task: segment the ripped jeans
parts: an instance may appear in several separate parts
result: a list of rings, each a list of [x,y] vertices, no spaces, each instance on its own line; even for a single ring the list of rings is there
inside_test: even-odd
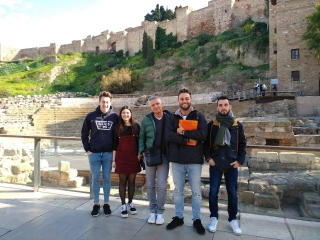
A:
[[[100,152],[98,153],[92,153],[88,156],[90,168],[91,176],[93,197],[94,203],[99,203],[100,183],[100,170],[102,167],[103,188],[104,198],[104,202],[108,202],[109,200],[110,190],[111,186],[111,182],[112,158],[112,152]]]
[[[200,211],[202,198],[201,191],[201,182],[202,164],[184,164],[172,163],[172,169],[173,181],[175,186],[174,193],[175,215],[180,218],[183,218],[184,206],[184,190],[186,174],[187,173],[190,186],[192,193],[192,208],[193,220],[200,219]]]

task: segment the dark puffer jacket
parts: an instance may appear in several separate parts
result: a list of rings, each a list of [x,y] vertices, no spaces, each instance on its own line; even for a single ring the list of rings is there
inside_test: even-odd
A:
[[[169,142],[169,146],[168,161],[170,162],[182,164],[203,164],[203,142],[205,141],[207,134],[207,123],[205,118],[203,114],[193,109],[188,115],[186,120],[198,120],[198,126],[197,130],[185,131],[183,135],[177,133],[177,129],[179,126],[179,120],[183,118],[179,115],[180,109],[173,114],[171,116],[169,120],[167,125],[166,130],[167,141]],[[191,146],[187,145],[188,139],[193,139],[198,141],[196,146]]]
[[[221,146],[214,148],[213,145],[219,129],[219,122],[216,120],[208,122],[208,134],[207,139],[204,146],[204,154],[206,159],[211,158],[213,159],[216,165],[220,170],[225,171],[232,167],[230,164],[231,163],[237,160],[242,166],[245,160],[246,150],[246,137],[245,137],[243,125],[239,122],[235,120],[234,124],[228,129],[231,135],[230,146]]]
[[[139,136],[139,153],[142,153],[146,148],[150,148],[154,146],[153,145],[155,138],[156,132],[156,128],[155,123],[153,119],[154,114],[152,111],[151,113],[145,116],[142,121]],[[163,113],[164,115],[165,125],[172,113],[168,110],[164,110]],[[164,135],[163,144],[167,144],[167,143]]]

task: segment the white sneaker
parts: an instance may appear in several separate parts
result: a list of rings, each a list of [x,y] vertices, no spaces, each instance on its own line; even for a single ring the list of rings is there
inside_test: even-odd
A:
[[[135,215],[133,214],[137,214],[137,212],[136,208],[135,208],[133,203],[131,202],[132,203],[128,203],[128,209],[129,207],[130,214]]]
[[[154,213],[150,213],[150,215],[148,219],[148,223],[154,224],[156,221],[156,214]]]
[[[121,207],[121,217],[123,218],[127,218],[128,216],[127,208],[126,204],[123,204]]]
[[[208,227],[208,230],[211,232],[216,232],[217,225],[218,223],[218,219],[215,217],[211,217],[210,219],[210,223]]]
[[[242,232],[238,225],[237,220],[233,219],[235,220],[233,220],[230,222],[229,223],[229,227],[233,230],[234,234],[239,235],[243,234],[242,233]]]
[[[159,225],[163,224],[164,223],[164,219],[163,214],[157,214],[156,219],[156,224]]]

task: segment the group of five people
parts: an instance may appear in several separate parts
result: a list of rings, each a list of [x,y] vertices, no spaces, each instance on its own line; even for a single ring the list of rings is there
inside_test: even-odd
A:
[[[145,166],[147,195],[149,202],[150,215],[147,223],[160,225],[165,222],[163,214],[165,210],[165,205],[167,193],[167,180],[171,163],[174,186],[174,195],[175,215],[166,227],[168,231],[184,224],[184,188],[187,176],[192,193],[192,205],[193,225],[200,236],[206,233],[201,221],[201,204],[202,200],[201,187],[201,176],[204,159],[208,162],[210,169],[210,185],[209,198],[210,220],[208,229],[211,233],[216,231],[218,220],[218,195],[223,174],[225,180],[228,197],[228,203],[229,225],[236,235],[241,235],[241,230],[238,225],[236,217],[238,210],[237,183],[238,173],[238,167],[244,163],[246,151],[246,139],[242,124],[234,118],[228,98],[224,96],[219,97],[217,101],[217,112],[214,119],[208,123],[202,113],[193,108],[191,94],[188,89],[184,88],[178,92],[178,100],[179,108],[174,113],[164,109],[160,97],[154,95],[148,100],[151,112],[142,119],[141,126],[135,122],[130,107],[124,105],[120,110],[119,115],[113,111],[111,104],[112,96],[109,92],[101,92],[99,96],[99,105],[94,112],[88,114],[84,121],[81,134],[83,146],[88,156],[90,167],[94,205],[91,215],[98,216],[100,209],[99,199],[100,185],[100,169],[102,169],[104,200],[103,210],[106,217],[111,214],[109,199],[111,183],[110,176],[113,167],[119,175],[119,194],[122,202],[121,211],[121,217],[128,217],[128,211],[132,214],[136,214],[137,210],[132,202],[135,190],[135,182],[136,174],[141,171],[140,160],[146,149],[153,147],[160,147],[162,156],[162,164],[155,166]],[[181,124],[181,120],[192,120],[197,122],[196,127],[189,131]],[[126,204],[126,189],[128,185],[128,201]]]

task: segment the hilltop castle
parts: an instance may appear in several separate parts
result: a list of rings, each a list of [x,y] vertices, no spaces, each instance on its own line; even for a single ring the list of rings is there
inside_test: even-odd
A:
[[[70,44],[66,44],[60,45],[56,43],[51,43],[49,47],[45,47],[22,49],[14,49],[0,45],[0,61],[7,61],[15,60],[27,57],[34,58],[39,55],[51,55],[59,53],[64,54],[71,52],[108,52],[113,53],[118,50],[129,51],[130,56],[142,49],[142,40],[144,31],[155,39],[155,33],[158,26],[165,29],[167,34],[171,32],[177,36],[178,41],[183,41],[204,32],[209,34],[216,35],[226,30],[238,25],[246,19],[250,17],[255,21],[264,22],[269,24],[269,55],[270,69],[268,78],[278,82],[278,91],[300,91],[305,95],[319,95],[320,83],[320,59],[315,57],[315,52],[307,49],[305,42],[301,38],[306,28],[307,24],[305,17],[315,11],[316,0],[220,0],[213,0],[208,2],[208,6],[199,10],[195,10],[188,6],[176,10],[176,18],[170,21],[156,22],[143,21],[140,26],[126,29],[117,33],[107,30],[96,36],[89,36],[82,40],[75,40]]]

